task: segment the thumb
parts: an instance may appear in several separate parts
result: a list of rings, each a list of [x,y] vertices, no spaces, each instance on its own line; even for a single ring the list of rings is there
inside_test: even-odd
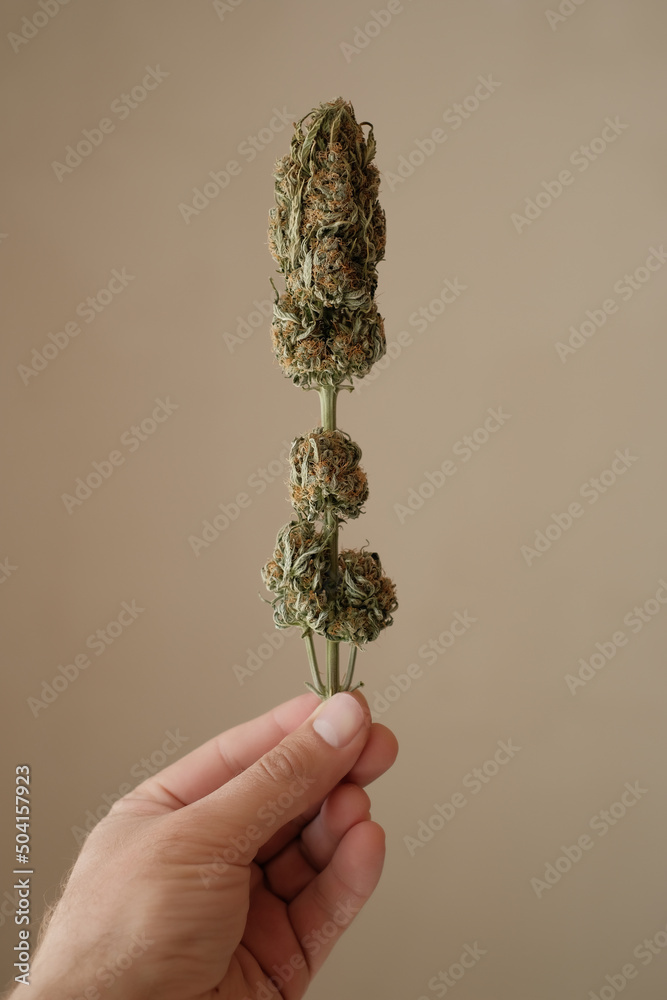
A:
[[[215,832],[216,840],[232,842],[238,863],[249,863],[260,848],[283,826],[322,801],[352,767],[362,750],[370,734],[371,714],[366,701],[360,693],[339,692],[323,702],[304,723],[244,771],[196,804],[200,807],[198,820]]]

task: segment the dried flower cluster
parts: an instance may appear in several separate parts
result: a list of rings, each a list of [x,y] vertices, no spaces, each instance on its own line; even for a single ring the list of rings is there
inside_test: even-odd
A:
[[[357,444],[351,441],[349,436],[340,430],[326,431],[318,426],[307,437],[299,437],[293,442],[290,455],[291,472],[290,481],[291,502],[297,512],[309,521],[320,518],[327,502],[332,513],[337,517],[344,520],[358,517],[368,496],[368,484],[365,472],[358,467],[362,452]]]
[[[385,215],[378,201],[379,173],[372,161],[376,149],[371,125],[367,140],[350,105],[341,99],[312,111],[305,132],[302,127],[304,119],[297,123],[289,154],[277,162],[274,176],[276,207],[269,212],[269,247],[285,278],[285,290],[275,303],[272,336],[274,351],[286,374],[298,385],[323,384],[337,385],[346,378],[364,376],[387,351],[383,323],[373,299],[377,283],[377,263],[383,258],[386,239]]]
[[[383,258],[386,238],[385,215],[378,202],[379,172],[372,162],[376,149],[371,125],[366,138],[350,104],[341,98],[317,108],[296,124],[290,154],[277,161],[275,169],[275,207],[269,212],[269,247],[285,279],[285,292],[276,294],[271,332],[274,352],[286,376],[304,389],[317,388],[321,400],[321,425],[293,441],[290,456],[289,496],[297,516],[279,531],[273,556],[261,570],[265,586],[275,595],[272,603],[275,625],[280,628],[299,626],[303,631],[314,681],[310,687],[323,697],[351,688],[356,650],[392,623],[397,604],[394,584],[383,572],[378,553],[349,549],[338,552],[338,524],[358,517],[369,494],[366,473],[360,468],[361,448],[336,426],[336,395],[341,388],[353,389],[352,377],[362,378],[386,351],[383,321],[373,300],[377,284],[377,263]],[[327,680],[321,680],[312,640],[313,632],[325,636],[327,647]],[[338,677],[338,649],[341,641],[350,644],[350,661],[344,681]]]
[[[357,646],[376,639],[382,629],[393,622],[392,613],[397,607],[394,583],[383,574],[379,555],[361,550],[343,550],[339,555],[337,581],[333,583],[330,572],[327,531],[318,531],[309,521],[292,521],[279,532],[273,557],[262,569],[262,577],[268,589],[277,595],[273,602],[275,625],[280,628],[296,626],[321,634],[331,641],[344,641]]]

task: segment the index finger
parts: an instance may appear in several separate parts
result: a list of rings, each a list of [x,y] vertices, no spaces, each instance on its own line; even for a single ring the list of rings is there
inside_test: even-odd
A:
[[[134,799],[147,800],[174,810],[203,798],[222,786],[253,764],[303,723],[319,704],[319,698],[313,693],[304,693],[273,708],[260,716],[231,728],[206,742],[160,772],[140,784],[124,797],[129,800]]]

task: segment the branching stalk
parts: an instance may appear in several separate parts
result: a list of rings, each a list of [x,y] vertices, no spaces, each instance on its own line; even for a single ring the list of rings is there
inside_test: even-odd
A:
[[[335,592],[338,579],[338,520],[329,507],[326,511],[324,520],[325,530],[329,537],[329,575],[333,592]],[[319,389],[321,408],[321,425],[326,432],[336,430],[336,415],[337,387],[330,385],[321,385]],[[331,697],[335,693],[340,690],[339,681],[339,642],[326,638],[327,697]]]
[[[325,695],[325,690],[319,670],[312,636],[312,632],[309,628],[303,635],[306,646],[307,653],[313,681],[312,685],[306,682],[306,686],[321,697]]]
[[[345,691],[351,690],[351,683],[353,678],[356,659],[357,649],[356,645],[350,645],[350,651],[348,665],[345,678],[341,689]],[[363,686],[363,682],[360,683],[354,687],[358,687]]]

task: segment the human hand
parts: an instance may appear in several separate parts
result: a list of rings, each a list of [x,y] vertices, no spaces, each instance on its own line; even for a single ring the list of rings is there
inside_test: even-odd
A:
[[[255,719],[228,730],[154,776],[119,800],[87,838],[33,960],[31,983],[33,1000],[141,1000],[158,996],[163,1000],[262,1000],[279,994],[287,1000],[300,999],[343,931],[370,896],[380,878],[384,857],[384,831],[370,819],[369,798],[362,788],[390,768],[398,752],[395,737],[384,725],[372,724],[368,705],[360,692],[338,694],[321,704],[313,694],[303,694]]]

